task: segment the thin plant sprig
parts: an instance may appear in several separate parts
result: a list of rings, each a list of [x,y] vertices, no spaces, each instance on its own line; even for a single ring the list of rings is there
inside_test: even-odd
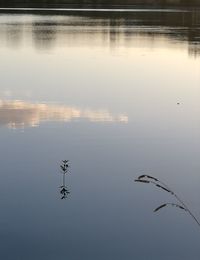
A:
[[[69,160],[63,160],[61,165],[60,166],[61,169],[63,174],[65,174],[69,172]]]
[[[152,176],[148,175],[140,175],[136,180],[135,178],[135,182],[144,183],[150,183],[156,186],[169,193],[175,197],[179,204],[173,203],[165,203],[161,205],[154,210],[154,212],[156,212],[161,209],[165,207],[166,206],[170,205],[171,206],[175,206],[181,209],[186,211],[193,219],[198,225],[200,228],[200,222],[188,207],[185,203],[175,192],[171,190],[171,188],[163,182],[156,178]]]
[[[65,183],[65,178],[66,174],[70,173],[69,168],[70,167],[69,164],[69,160],[63,160],[60,166],[61,172],[63,174],[62,185],[60,187],[61,191],[60,189],[60,194],[62,195],[61,199],[66,199],[70,193],[70,192],[67,187]]]

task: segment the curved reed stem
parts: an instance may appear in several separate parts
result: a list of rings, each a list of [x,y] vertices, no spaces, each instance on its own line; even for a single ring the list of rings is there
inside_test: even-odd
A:
[[[174,196],[176,200],[181,204],[179,205],[180,204],[171,203],[167,203],[163,204],[154,210],[154,212],[155,212],[168,205],[175,206],[186,211],[193,219],[197,224],[200,228],[200,222],[189,208],[181,198],[167,185],[165,183],[154,177],[149,175],[141,175],[136,179],[135,180],[136,182],[145,183],[150,183],[158,187]]]

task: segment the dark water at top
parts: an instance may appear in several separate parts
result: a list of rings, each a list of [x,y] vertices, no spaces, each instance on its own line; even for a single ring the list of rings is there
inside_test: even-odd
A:
[[[55,12],[42,12],[0,13],[0,126],[1,164],[0,183],[0,258],[4,260],[55,260],[123,260],[156,260],[199,259],[200,229],[192,219],[181,210],[174,208],[163,209],[157,214],[153,213],[153,209],[162,203],[175,201],[172,196],[150,185],[141,185],[133,182],[137,176],[144,173],[151,174],[168,183],[188,204],[198,217],[200,214],[200,115],[200,13],[179,11],[155,12],[146,10],[142,12]],[[66,199],[61,199],[62,195],[59,188],[62,184],[62,176],[59,166],[62,159],[70,159],[70,172],[65,181],[70,193]]]

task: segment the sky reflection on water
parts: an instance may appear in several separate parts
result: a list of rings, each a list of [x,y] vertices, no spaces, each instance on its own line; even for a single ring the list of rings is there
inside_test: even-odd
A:
[[[81,110],[77,108],[58,105],[48,105],[44,103],[40,104],[33,104],[19,100],[11,101],[0,100],[0,126],[4,125],[10,128],[17,128],[32,127],[39,126],[40,123],[44,121],[54,121],[69,122],[73,120],[86,119],[92,122],[121,122],[128,123],[128,117],[125,115],[120,115],[115,117],[105,110],[100,110],[94,111],[90,109]]]
[[[199,216],[200,150],[200,103],[199,13],[154,13],[110,14],[68,13],[61,14],[0,14],[0,21],[0,126],[0,141],[1,146],[0,201],[1,214],[0,221],[0,258],[7,260],[52,260],[62,260],[67,258],[71,260],[117,260],[128,259],[147,260],[198,260],[200,254],[199,245],[200,233],[189,217],[180,211],[173,209],[164,210],[156,215],[151,211],[159,204],[169,200],[166,194],[162,194],[148,186],[143,187],[134,183],[134,179],[141,174],[151,174],[168,184],[188,203],[193,212]],[[70,187],[70,197],[66,200],[59,200],[60,177],[59,166],[62,159],[70,160],[70,174],[66,184]],[[24,131],[11,131],[7,126],[28,128]],[[70,123],[60,124],[67,119]]]

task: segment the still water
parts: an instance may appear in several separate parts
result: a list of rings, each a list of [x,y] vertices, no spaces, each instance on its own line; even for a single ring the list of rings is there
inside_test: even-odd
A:
[[[200,76],[200,12],[166,11],[148,11],[143,12],[65,12],[15,12],[1,11],[0,18],[0,122],[1,167],[0,176],[0,258],[6,260],[62,260],[66,259],[75,260],[156,260],[199,259],[200,228],[185,212],[175,208],[164,208],[156,214],[152,210],[164,202],[174,202],[173,196],[150,185],[134,183],[134,179],[141,174],[150,174],[168,183],[182,198],[199,218],[200,216]],[[70,194],[63,200],[59,188],[62,184],[62,175],[59,164],[65,159],[70,161],[70,171],[65,181]]]

